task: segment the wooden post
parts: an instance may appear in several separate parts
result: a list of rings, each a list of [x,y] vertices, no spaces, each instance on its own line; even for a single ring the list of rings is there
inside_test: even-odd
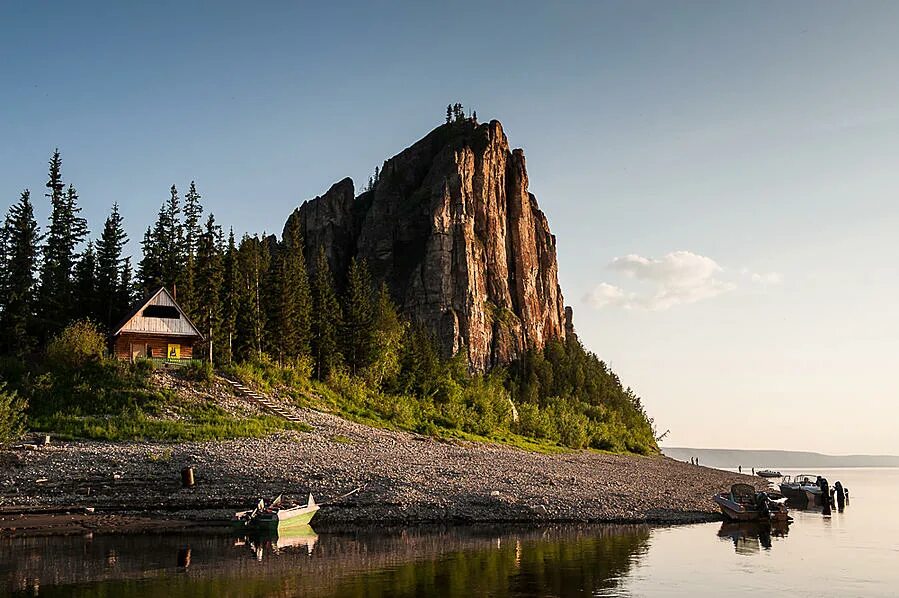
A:
[[[193,469],[190,467],[186,467],[181,470],[181,475],[182,487],[188,488],[194,486],[195,482]]]

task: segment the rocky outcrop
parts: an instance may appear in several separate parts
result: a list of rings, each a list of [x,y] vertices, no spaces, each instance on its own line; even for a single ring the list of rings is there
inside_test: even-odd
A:
[[[384,163],[374,189],[354,198],[349,178],[336,184],[325,195],[306,202],[290,217],[300,219],[305,237],[307,257],[315,256],[323,245],[332,268],[341,273],[353,255],[366,259],[374,279],[386,281],[395,301],[406,315],[433,330],[444,353],[450,354],[466,348],[472,368],[483,369],[512,360],[528,348],[542,348],[549,339],[563,339],[566,335],[566,314],[557,274],[555,239],[535,198],[529,191],[525,159],[522,150],[511,150],[499,121],[479,125],[470,119],[440,126],[423,139]]]

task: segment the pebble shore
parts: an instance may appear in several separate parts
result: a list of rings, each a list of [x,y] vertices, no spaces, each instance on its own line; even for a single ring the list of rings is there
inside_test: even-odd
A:
[[[400,524],[506,522],[563,522],[686,523],[720,518],[710,496],[737,482],[750,482],[763,489],[765,480],[676,461],[668,458],[602,454],[586,451],[542,455],[502,445],[456,441],[450,442],[408,433],[368,427],[317,410],[295,410],[314,429],[309,432],[284,432],[267,438],[183,443],[56,441],[45,447],[11,449],[0,453],[0,530],[9,529],[15,517],[81,512],[87,519],[105,517],[109,527],[110,515],[148,517],[169,522],[173,520],[223,521],[235,510],[251,507],[259,497],[271,498],[279,494],[303,503],[310,492],[323,507],[316,517],[316,526],[381,523]],[[192,466],[197,484],[191,488],[180,487],[180,470]]]

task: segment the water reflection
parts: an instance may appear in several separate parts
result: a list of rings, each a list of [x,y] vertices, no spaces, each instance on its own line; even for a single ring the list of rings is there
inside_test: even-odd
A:
[[[474,528],[385,529],[317,534],[311,528],[290,536],[235,538],[221,532],[195,535],[0,538],[0,592],[20,596],[147,596],[295,596],[466,596],[492,594],[515,596],[545,595],[570,596],[604,592],[614,589],[649,549],[650,528],[646,526],[562,526],[532,530],[482,527]]]
[[[779,538],[786,537],[789,531],[789,522],[773,522],[769,524],[762,524],[755,522],[723,522],[718,532],[719,538],[732,541],[737,554],[746,555],[758,554],[761,549],[770,550],[772,546],[772,537]]]

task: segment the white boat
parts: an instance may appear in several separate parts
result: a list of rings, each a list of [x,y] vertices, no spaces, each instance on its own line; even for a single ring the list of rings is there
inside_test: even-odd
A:
[[[255,509],[235,513],[233,520],[236,525],[250,529],[277,532],[282,532],[307,526],[319,508],[310,493],[306,504],[289,507],[284,506],[280,495],[267,506],[261,498]]]
[[[799,505],[815,506],[823,504],[821,497],[821,490],[817,483],[819,476],[812,474],[801,474],[794,477],[788,476],[784,477],[779,487],[783,496],[787,498],[792,502]]]

